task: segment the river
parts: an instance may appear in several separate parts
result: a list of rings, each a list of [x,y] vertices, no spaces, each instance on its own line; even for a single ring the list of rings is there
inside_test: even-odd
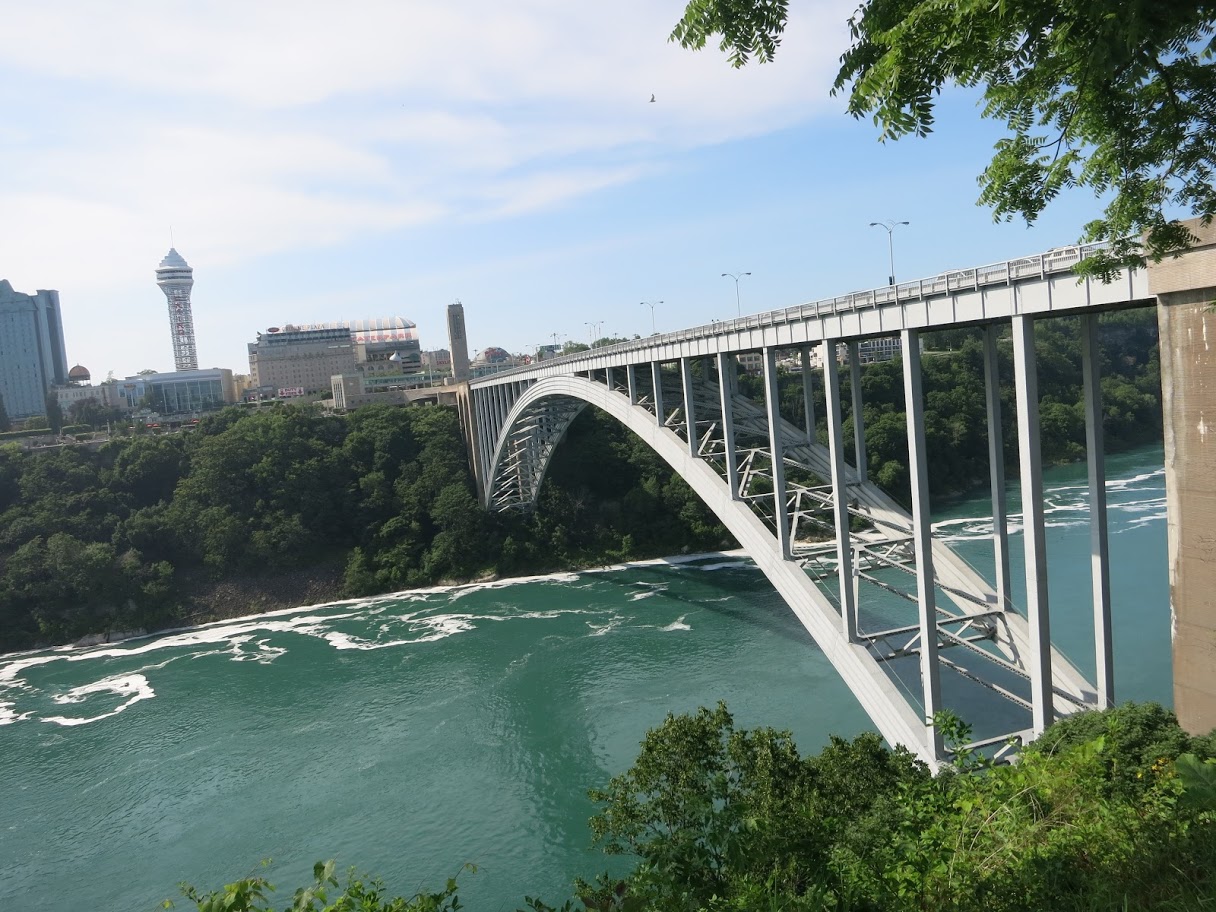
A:
[[[851,736],[869,728],[865,714],[794,618],[749,560],[728,555],[449,589],[427,590],[246,618],[109,646],[34,652],[0,658],[0,906],[13,910],[151,911],[176,894],[179,880],[210,888],[260,870],[259,860],[273,858],[267,877],[284,889],[303,885],[314,861],[327,858],[380,875],[396,894],[438,887],[468,861],[479,870],[460,875],[462,898],[471,910],[516,909],[526,894],[564,901],[574,875],[592,876],[606,861],[589,844],[587,790],[630,765],[642,734],[665,716],[726,700],[740,726],[770,725],[792,730],[802,751],[815,751],[832,734]],[[1117,688],[1119,699],[1172,701],[1163,460],[1159,446],[1108,459]],[[1084,465],[1046,472],[1053,635],[1059,645],[1089,674],[1093,666]],[[939,511],[939,528],[972,563],[990,576],[991,546],[986,494]],[[1014,539],[1015,602],[1023,590],[1019,536]]]

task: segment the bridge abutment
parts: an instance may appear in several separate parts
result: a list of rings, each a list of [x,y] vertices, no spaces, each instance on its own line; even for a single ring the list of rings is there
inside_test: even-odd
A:
[[[1195,734],[1216,729],[1216,315],[1211,307],[1216,298],[1216,224],[1204,227],[1195,220],[1187,225],[1200,242],[1184,256],[1149,266],[1149,291],[1157,296],[1162,389],[1175,710],[1183,727]]]

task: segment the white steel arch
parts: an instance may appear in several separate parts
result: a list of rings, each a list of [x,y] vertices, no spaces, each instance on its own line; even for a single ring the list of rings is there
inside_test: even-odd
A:
[[[750,555],[842,677],[885,738],[908,748],[933,766],[942,760],[938,733],[921,714],[923,704],[890,674],[884,662],[958,645],[979,655],[981,641],[990,641],[1004,658],[984,655],[984,660],[1001,663],[996,677],[1028,676],[1024,669],[1031,645],[1025,620],[1003,604],[988,584],[944,545],[933,541],[934,584],[954,603],[949,611],[939,608],[930,650],[921,649],[915,629],[903,626],[866,634],[841,623],[848,610],[838,608],[819,584],[835,576],[835,568],[816,577],[813,567],[838,566],[823,549],[789,544],[797,531],[803,495],[820,500],[809,509],[836,508],[836,497],[805,488],[788,496],[793,528],[782,542],[782,518],[773,524],[704,457],[713,447],[713,428],[702,434],[697,421],[690,436],[680,412],[655,403],[674,398],[670,387],[660,397],[633,394],[580,375],[544,378],[522,390],[503,416],[485,466],[484,503],[490,509],[531,508],[554,451],[572,420],[588,404],[603,410],[645,441],[684,479]],[[841,553],[852,555],[855,571],[864,576],[862,565],[894,567],[915,558],[909,543],[910,517],[877,487],[858,480],[855,470],[848,466],[847,508],[874,521],[871,535],[852,537]],[[771,436],[790,465],[806,467],[827,477],[838,463],[820,445],[808,443],[805,432],[779,419],[779,430]],[[1052,648],[1052,689],[1057,696],[1057,710],[1066,713],[1093,703],[1093,690],[1065,657]],[[990,685],[951,659],[942,659],[943,664],[1029,710],[1031,705],[1011,692],[1007,684]],[[755,406],[735,398],[739,426],[764,418]],[[708,407],[722,395],[715,385],[701,381],[697,394]],[[1023,742],[1035,734],[1028,728],[985,741],[996,745],[1010,736]],[[694,395],[685,364],[683,374],[685,400]],[[693,415],[707,414],[711,409],[694,407]]]

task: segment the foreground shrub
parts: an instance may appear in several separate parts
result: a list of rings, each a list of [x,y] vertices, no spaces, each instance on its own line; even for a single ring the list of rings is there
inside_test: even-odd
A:
[[[907,750],[888,750],[873,733],[849,741],[836,738],[817,756],[802,758],[789,732],[770,729],[738,730],[724,704],[688,715],[672,715],[645,736],[635,765],[590,795],[601,807],[591,821],[592,837],[608,854],[634,856],[637,865],[625,879],[602,875],[595,884],[576,882],[582,907],[599,912],[745,912],[762,909],[786,912],[1099,912],[1216,910],[1216,760],[1212,759],[1214,737],[1192,738],[1160,706],[1130,704],[1102,713],[1085,713],[1056,724],[1012,764],[995,766],[960,751],[960,766],[934,775]],[[454,878],[438,893],[388,899],[382,885],[351,876],[339,896],[332,863],[316,866],[314,886],[297,891],[288,912],[454,912],[460,907]],[[200,912],[269,912],[267,882],[254,877],[207,895],[183,888]],[[530,912],[559,912],[538,899],[523,900]],[[502,909],[518,902],[504,896]]]

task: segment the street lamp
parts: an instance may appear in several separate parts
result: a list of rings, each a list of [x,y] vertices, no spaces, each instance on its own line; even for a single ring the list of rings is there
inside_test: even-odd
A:
[[[888,234],[889,244],[889,262],[890,268],[889,281],[889,285],[894,286],[895,284],[893,257],[893,232],[896,227],[909,225],[909,221],[901,221],[883,220],[869,223],[869,227],[874,227],[876,226],[885,228]]]
[[[591,321],[584,324],[589,329],[589,348],[594,348],[594,343],[598,335],[600,326],[602,326],[602,321]]]
[[[654,310],[656,305],[664,303],[661,299],[658,301],[643,301],[639,303],[643,306],[647,306],[651,309],[652,323],[652,335],[657,333],[655,326],[655,315]]]
[[[750,276],[751,272],[743,272],[738,274],[724,273],[721,274],[722,277],[729,277],[735,280],[736,287],[737,313],[737,317],[741,317],[741,307],[739,289],[739,281],[744,276]]]

